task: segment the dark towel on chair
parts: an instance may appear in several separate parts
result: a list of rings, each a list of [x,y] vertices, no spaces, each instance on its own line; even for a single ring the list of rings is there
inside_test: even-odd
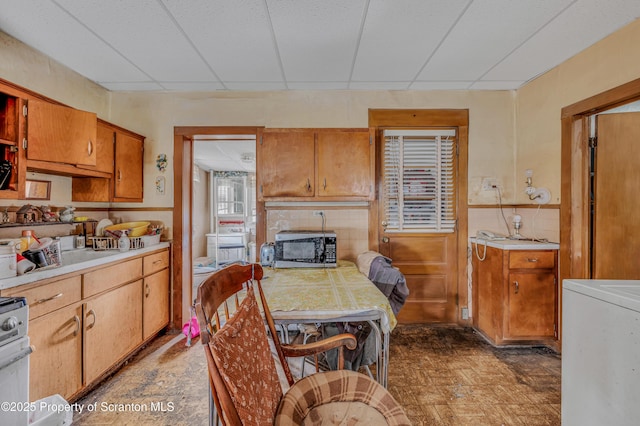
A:
[[[391,266],[391,259],[381,255],[374,258],[371,264],[368,277],[389,300],[394,315],[397,315],[400,310],[403,306],[409,294],[409,292],[404,275],[398,269]]]

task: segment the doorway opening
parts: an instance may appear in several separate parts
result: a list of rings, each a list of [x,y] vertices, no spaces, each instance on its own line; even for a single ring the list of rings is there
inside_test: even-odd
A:
[[[229,141],[228,150],[234,144],[240,144],[239,140],[246,140],[246,135],[250,135],[253,139],[253,152],[255,152],[255,140],[258,140],[262,132],[262,127],[241,127],[189,126],[189,127],[174,127],[174,191],[172,271],[173,281],[171,301],[172,315],[171,320],[173,329],[180,329],[183,323],[191,316],[190,309],[193,303],[192,285],[193,279],[194,239],[194,210],[200,207],[197,203],[202,201],[202,197],[196,198],[194,191],[197,185],[205,183],[209,186],[207,178],[203,178],[200,166],[194,168],[196,152],[196,143],[207,140],[211,141],[223,139]],[[254,238],[258,241],[264,240],[264,203],[255,202]],[[204,235],[204,240],[211,229],[209,216],[207,213],[205,224],[197,236]],[[204,243],[205,251],[206,255],[206,243]],[[199,176],[196,178],[196,169]],[[204,186],[200,185],[201,192]],[[208,197],[205,189],[204,194]]]

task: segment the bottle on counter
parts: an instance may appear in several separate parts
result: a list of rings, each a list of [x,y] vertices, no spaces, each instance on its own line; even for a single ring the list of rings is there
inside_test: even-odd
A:
[[[76,236],[75,244],[75,248],[85,248],[85,236],[82,234],[80,234]]]
[[[23,230],[21,235],[19,248],[17,250],[20,255],[23,251],[31,249],[30,248],[31,244],[35,241],[33,237],[33,232],[30,230]]]
[[[130,240],[128,236],[127,237],[127,232],[126,230],[122,230],[118,242],[118,247],[120,252],[125,252],[129,250],[130,248]]]

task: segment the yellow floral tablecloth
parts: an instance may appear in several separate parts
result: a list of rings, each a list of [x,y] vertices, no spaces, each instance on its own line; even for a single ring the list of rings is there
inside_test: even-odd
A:
[[[395,326],[397,322],[387,298],[366,276],[361,273],[353,262],[339,260],[337,268],[296,268],[278,269],[264,268],[264,276],[262,285],[269,308],[275,320],[323,320],[348,317],[369,312],[379,312],[380,324],[383,333],[389,333]]]

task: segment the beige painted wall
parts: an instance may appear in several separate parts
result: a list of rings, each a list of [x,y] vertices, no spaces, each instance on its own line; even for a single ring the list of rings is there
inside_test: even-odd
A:
[[[548,187],[552,195],[552,203],[558,203],[560,199],[561,161],[561,109],[574,103],[633,80],[640,78],[640,55],[637,50],[640,43],[640,20],[636,20],[553,69],[518,90],[516,101],[516,179],[520,186],[516,201],[523,203],[527,201],[524,192],[525,169],[530,168],[534,170],[534,185]]]

